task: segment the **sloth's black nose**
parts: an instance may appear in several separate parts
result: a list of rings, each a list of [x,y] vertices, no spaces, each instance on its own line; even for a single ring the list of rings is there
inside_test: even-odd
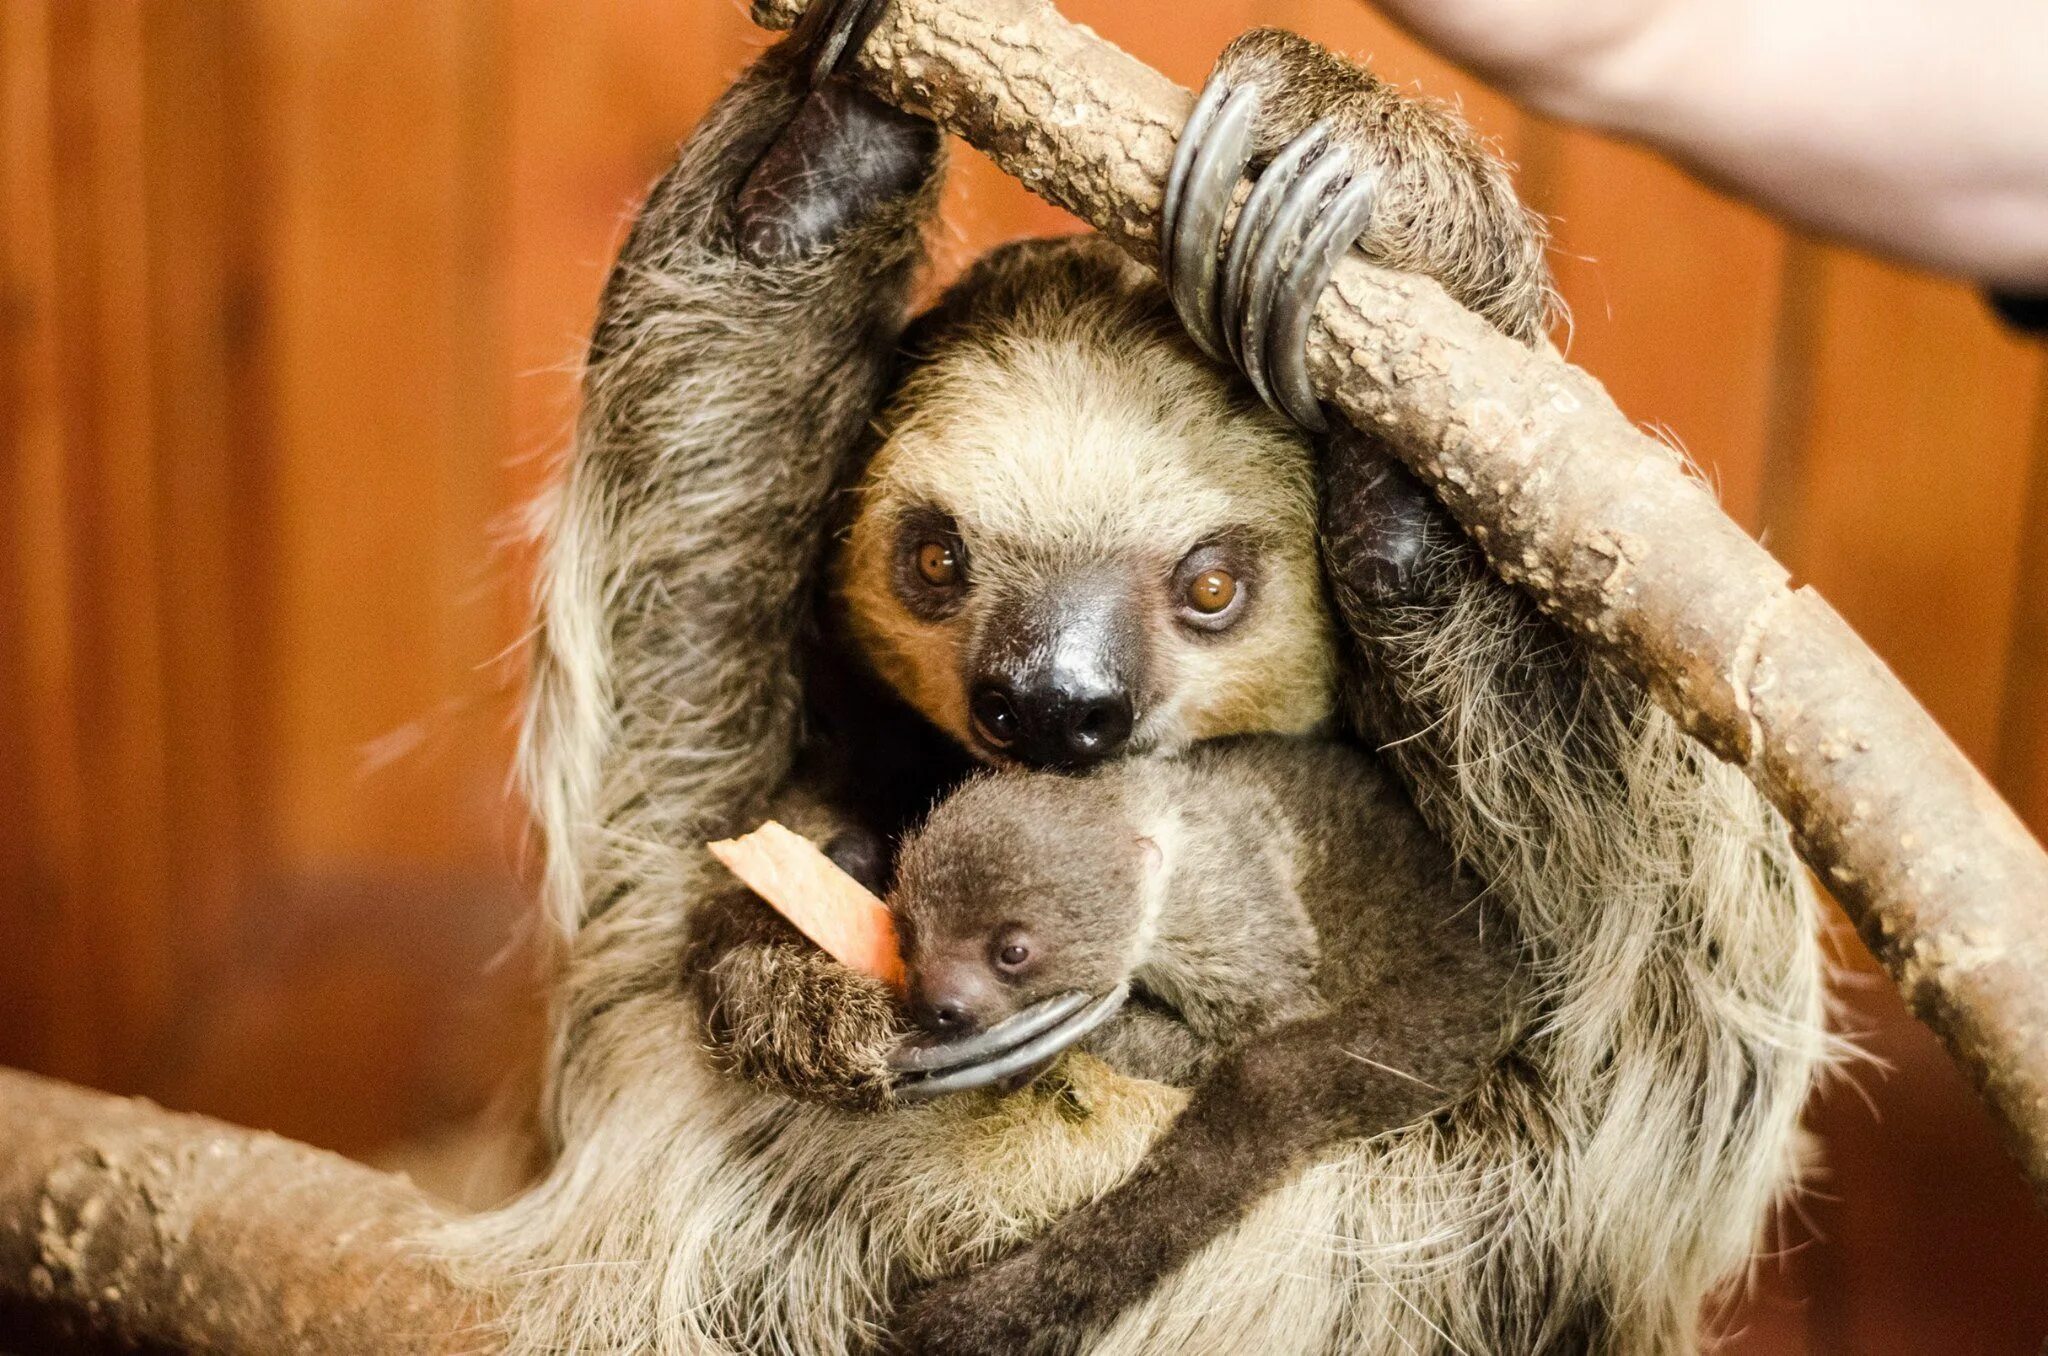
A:
[[[923,958],[912,983],[910,1008],[913,1021],[929,1034],[949,1041],[980,1030],[992,1012],[1000,1015],[1001,986],[977,947],[955,955]]]
[[[992,750],[1029,766],[1072,771],[1083,769],[1117,755],[1128,742],[1135,721],[1129,693],[1118,687],[1085,685],[1056,679],[1019,685],[999,678],[984,678],[970,692],[970,709],[977,737]]]
[[[972,1028],[971,1016],[963,1009],[950,1006],[920,1005],[914,1014],[920,1025],[937,1034],[953,1035]]]

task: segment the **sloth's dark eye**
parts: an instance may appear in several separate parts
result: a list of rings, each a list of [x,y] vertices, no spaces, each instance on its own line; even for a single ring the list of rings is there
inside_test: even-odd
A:
[[[965,540],[952,516],[934,508],[922,507],[910,510],[900,522],[890,570],[895,594],[912,616],[928,623],[939,623],[956,614],[971,591],[972,559]]]
[[[916,565],[919,575],[925,583],[935,588],[950,588],[958,582],[961,573],[958,554],[949,543],[929,539],[919,545],[916,552]]]
[[[1188,606],[1205,615],[1213,615],[1223,612],[1235,599],[1239,587],[1233,574],[1221,569],[1212,569],[1197,575],[1189,584],[1185,595]]]
[[[997,938],[994,953],[995,963],[1000,970],[1013,971],[1026,964],[1031,958],[1030,939],[1020,929],[1013,926],[1004,930]]]

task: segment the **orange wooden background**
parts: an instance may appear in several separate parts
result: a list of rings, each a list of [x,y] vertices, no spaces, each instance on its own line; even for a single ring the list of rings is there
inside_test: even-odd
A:
[[[0,0],[0,1059],[376,1156],[472,1110],[535,1047],[534,990],[513,941],[525,909],[518,813],[505,792],[528,566],[520,510],[544,482],[573,412],[573,363],[625,211],[759,37],[734,0]],[[1520,164],[1523,192],[1557,222],[1556,264],[1575,316],[1569,348],[1637,417],[1670,431],[1716,479],[1732,512],[1844,611],[2036,825],[2048,830],[2048,392],[2043,353],[2000,331],[1971,290],[1788,234],[1637,151],[1538,121],[1404,42],[1357,0],[1067,0],[1066,11],[1190,85],[1229,36],[1260,21],[1293,27],[1453,99]],[[1958,1081],[1849,941],[1844,1018],[1891,1067],[1855,1067],[1815,1104],[1821,1170],[1728,1324],[1736,1352],[2036,1351],[2048,1326],[2048,1232]],[[957,159],[940,253],[953,266],[995,239],[1072,227],[970,154]]]

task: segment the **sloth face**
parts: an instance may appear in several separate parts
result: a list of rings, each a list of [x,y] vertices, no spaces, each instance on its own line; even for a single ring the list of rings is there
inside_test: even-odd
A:
[[[1302,732],[1331,712],[1331,629],[1319,578],[1311,452],[1289,427],[1233,390],[1227,378],[1170,336],[1077,324],[1034,327],[1022,319],[1012,330],[947,347],[911,375],[887,410],[837,568],[838,589],[855,637],[879,673],[923,713],[985,761],[1073,771],[1124,753],[1171,750],[1202,738],[1253,731]]]
[[[902,847],[889,900],[904,951],[912,1017],[922,1028],[948,1039],[984,1029],[1047,998],[1077,990],[1099,997],[1129,975],[1144,881],[1156,856],[1138,834],[1114,786],[1100,779],[1008,772],[973,779],[941,803]]]

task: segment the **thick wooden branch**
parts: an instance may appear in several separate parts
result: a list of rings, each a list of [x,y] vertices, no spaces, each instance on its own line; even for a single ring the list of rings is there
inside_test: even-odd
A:
[[[286,1140],[7,1070],[0,1072],[0,1351],[186,1351],[255,1356],[287,1351],[336,1356],[422,1356],[492,1350],[479,1304],[455,1288],[404,1241],[437,1218],[437,1208],[405,1181]]]
[[[1504,577],[1646,684],[1657,700],[1718,755],[1742,767],[1793,825],[1802,854],[1837,895],[1918,1016],[1937,1032],[1994,1111],[2036,1187],[2048,1190],[2048,856],[1997,794],[1839,616],[1743,533],[1665,445],[1637,430],[1593,379],[1555,357],[1507,341],[1428,282],[1381,270],[1352,257],[1321,302],[1309,348],[1317,389],[1359,427],[1379,430],[1441,496]],[[857,60],[857,77],[890,103],[934,117],[1045,198],[1078,214],[1146,263],[1156,261],[1155,226],[1174,140],[1192,105],[1191,94],[1037,0],[893,0]],[[803,0],[759,0],[756,17],[772,27],[791,24]]]

